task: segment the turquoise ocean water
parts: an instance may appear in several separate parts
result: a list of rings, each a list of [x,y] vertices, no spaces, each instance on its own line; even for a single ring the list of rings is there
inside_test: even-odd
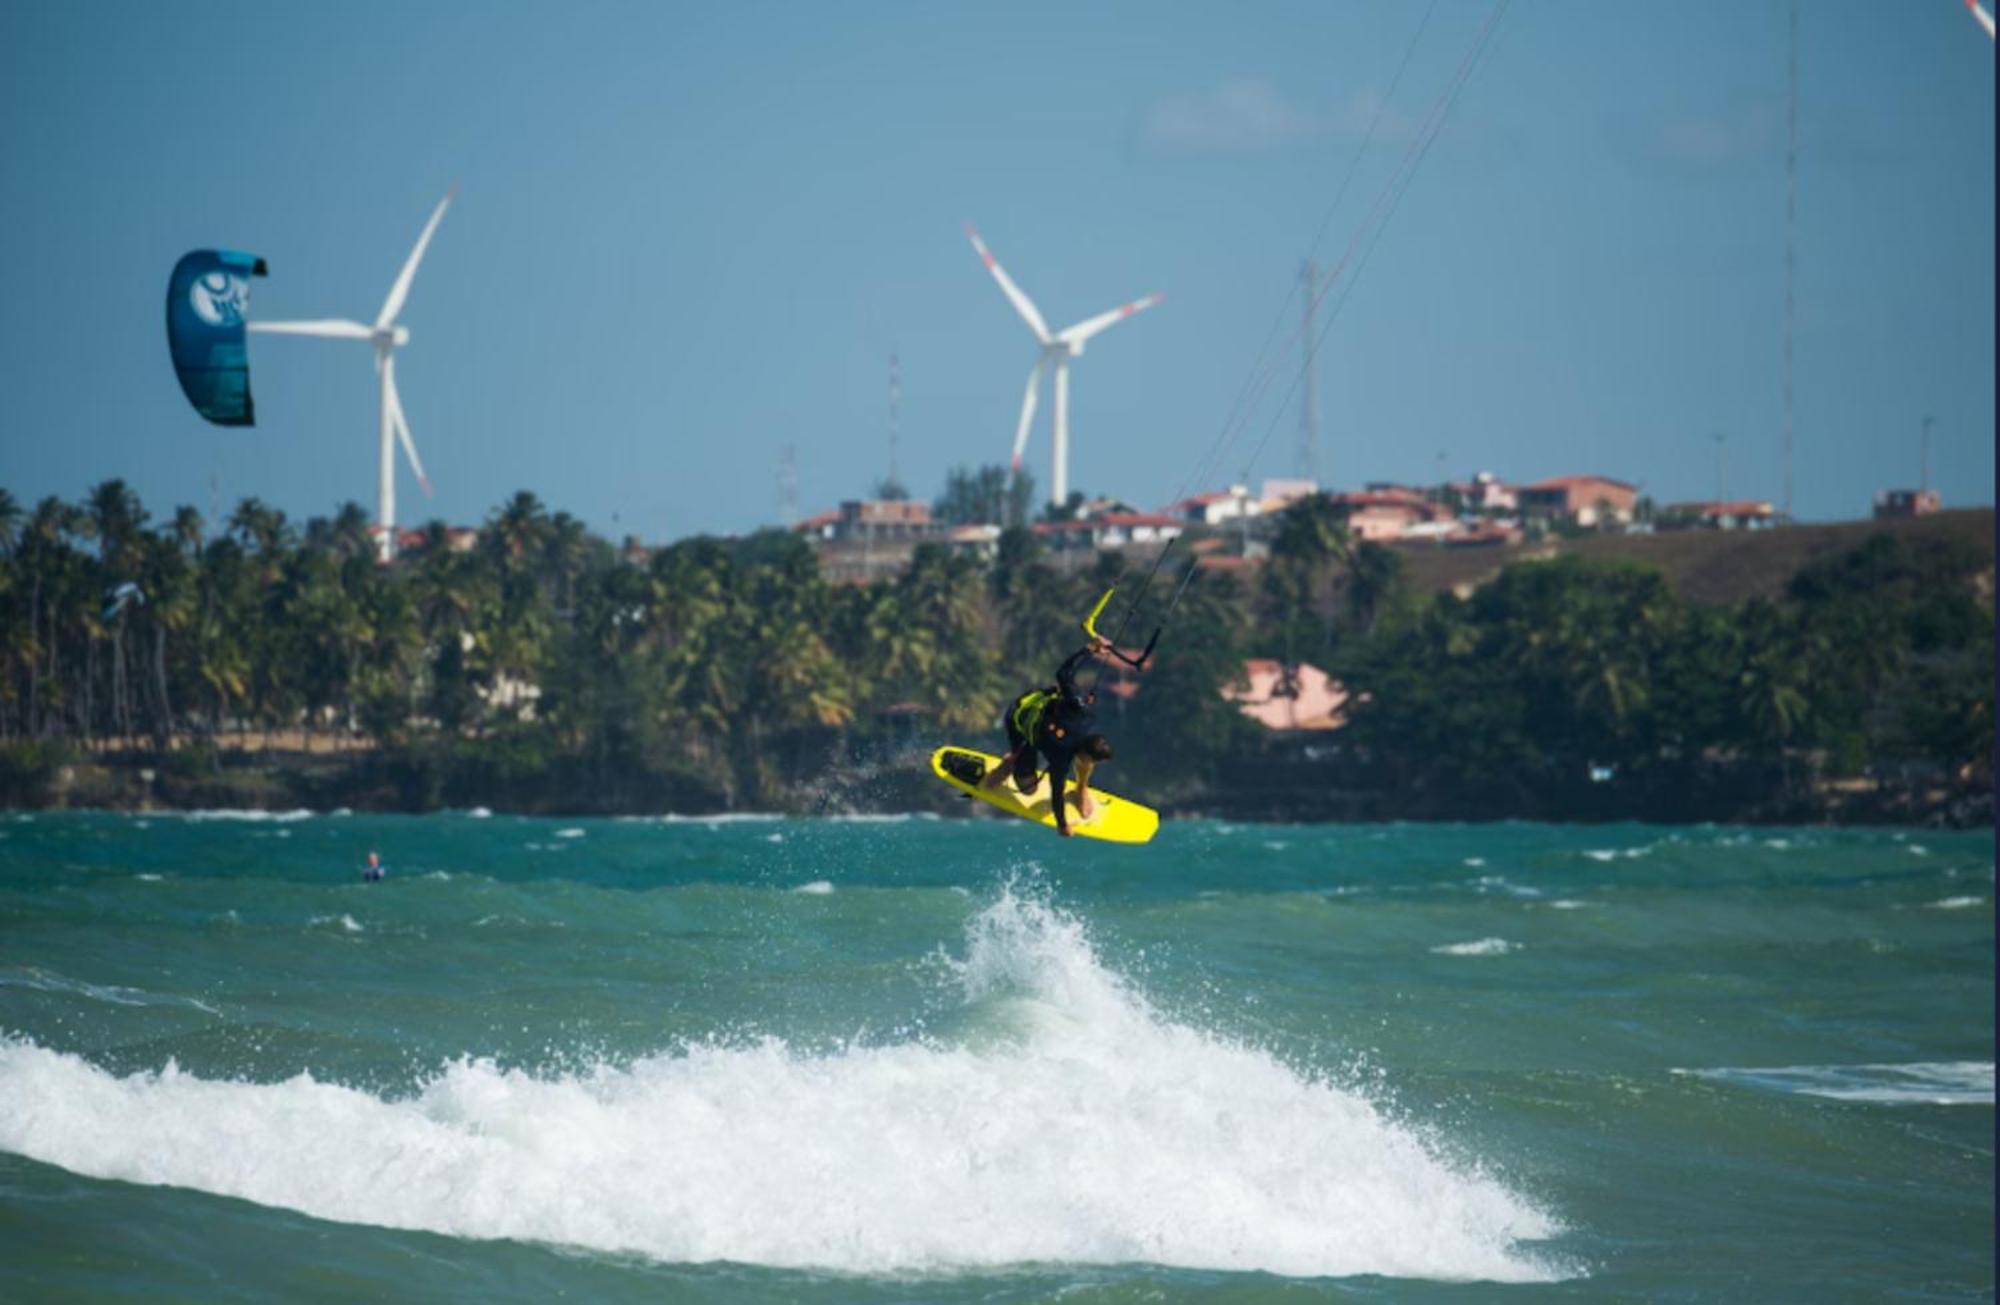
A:
[[[0,814],[0,1299],[907,1302],[1992,1299],[1994,1262],[1994,841],[1990,833],[1543,826],[1167,826],[1149,849],[1106,848],[992,820],[533,820],[471,812],[430,817]],[[356,869],[374,847],[391,867],[386,883],[363,884]]]

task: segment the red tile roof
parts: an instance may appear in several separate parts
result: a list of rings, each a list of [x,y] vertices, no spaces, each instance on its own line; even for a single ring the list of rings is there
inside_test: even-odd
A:
[[[1548,478],[1523,487],[1530,490],[1543,490],[1566,489],[1593,484],[1604,484],[1616,486],[1623,489],[1636,491],[1637,486],[1611,477],[1599,475],[1572,475]]]

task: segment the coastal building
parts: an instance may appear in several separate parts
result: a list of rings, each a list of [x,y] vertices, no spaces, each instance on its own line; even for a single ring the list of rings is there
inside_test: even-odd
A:
[[[1520,506],[1516,489],[1502,482],[1493,473],[1481,471],[1469,481],[1448,483],[1444,488],[1451,496],[1456,498],[1462,511],[1481,513],[1514,511]]]
[[[1236,703],[1243,714],[1271,731],[1326,731],[1341,728],[1346,722],[1344,711],[1348,698],[1345,688],[1319,668],[1306,663],[1287,664],[1273,659],[1249,659],[1242,666],[1247,688],[1224,687],[1222,696]]]
[[[451,553],[469,553],[476,545],[479,533],[475,527],[446,527],[444,534],[444,545]],[[397,554],[420,553],[429,546],[429,532],[424,528],[413,529],[401,529],[396,532]]]
[[[1264,509],[1262,500],[1251,496],[1246,485],[1232,485],[1225,491],[1201,493],[1181,500],[1162,509],[1162,514],[1178,518],[1188,523],[1213,526],[1232,520],[1260,515]]]
[[[1302,499],[1318,494],[1319,488],[1317,482],[1309,478],[1279,478],[1267,477],[1261,485],[1260,512],[1264,515],[1271,515],[1281,511]]]
[[[1034,523],[1029,528],[1051,551],[1062,552],[1078,550],[1118,550],[1133,546],[1164,545],[1184,533],[1187,522],[1172,515],[1116,512],[1085,519]]]
[[[966,524],[957,526],[947,527],[944,542],[955,552],[970,554],[984,561],[991,561],[998,551],[998,541],[1003,528],[993,524]]]
[[[1522,537],[1522,530],[1512,522],[1497,520],[1477,520],[1457,523],[1438,541],[1446,548],[1461,548],[1503,547],[1518,544]]]
[[[1521,488],[1516,493],[1523,514],[1544,518],[1566,519],[1581,527],[1604,527],[1630,524],[1633,519],[1639,494],[1635,485],[1595,474],[1549,478]]]
[[[1773,504],[1763,501],[1742,500],[1738,501],[1698,501],[1665,505],[1655,514],[1654,523],[1661,530],[1698,528],[1726,530],[1771,528],[1776,522],[1777,516]]]
[[[1872,515],[1876,520],[1923,516],[1941,511],[1941,498],[1937,491],[1929,489],[1912,490],[1906,489],[1879,490],[1875,495]]]
[[[813,546],[822,576],[830,583],[869,583],[898,574],[907,567],[918,544],[924,542],[956,543],[951,528],[932,519],[929,503],[908,499],[845,500],[836,510],[819,513],[797,523],[791,528]]]
[[[1449,510],[1418,492],[1397,485],[1357,492],[1345,492],[1328,496],[1335,505],[1345,510],[1347,528],[1355,537],[1372,542],[1384,542],[1402,539],[1420,527],[1443,526],[1451,521]]]

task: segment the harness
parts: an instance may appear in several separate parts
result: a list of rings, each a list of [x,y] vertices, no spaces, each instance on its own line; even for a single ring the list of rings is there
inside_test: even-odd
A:
[[[1022,695],[1015,703],[1011,715],[1011,722],[1023,738],[1033,742],[1041,720],[1050,705],[1057,701],[1059,694],[1055,691],[1047,689],[1036,689]]]

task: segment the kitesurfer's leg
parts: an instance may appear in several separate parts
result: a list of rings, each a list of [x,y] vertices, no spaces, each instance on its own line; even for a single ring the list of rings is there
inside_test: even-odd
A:
[[[1080,817],[1086,821],[1094,815],[1096,801],[1089,789],[1089,780],[1095,762],[1087,755],[1080,755],[1075,760],[1074,764],[1077,805]]]
[[[1025,793],[1033,788],[1035,780],[1034,751],[1032,743],[1019,729],[1016,719],[1021,698],[1017,698],[1005,714],[1004,723],[1008,748],[998,764],[984,781],[985,786],[998,790],[1009,773],[1014,776],[1016,787]],[[1024,783],[1021,777],[1025,768],[1027,778]]]
[[[1039,770],[1037,766],[1037,752],[1032,744],[1025,744],[1012,755],[1011,766],[1014,787],[1024,796],[1033,792],[1039,780]]]

